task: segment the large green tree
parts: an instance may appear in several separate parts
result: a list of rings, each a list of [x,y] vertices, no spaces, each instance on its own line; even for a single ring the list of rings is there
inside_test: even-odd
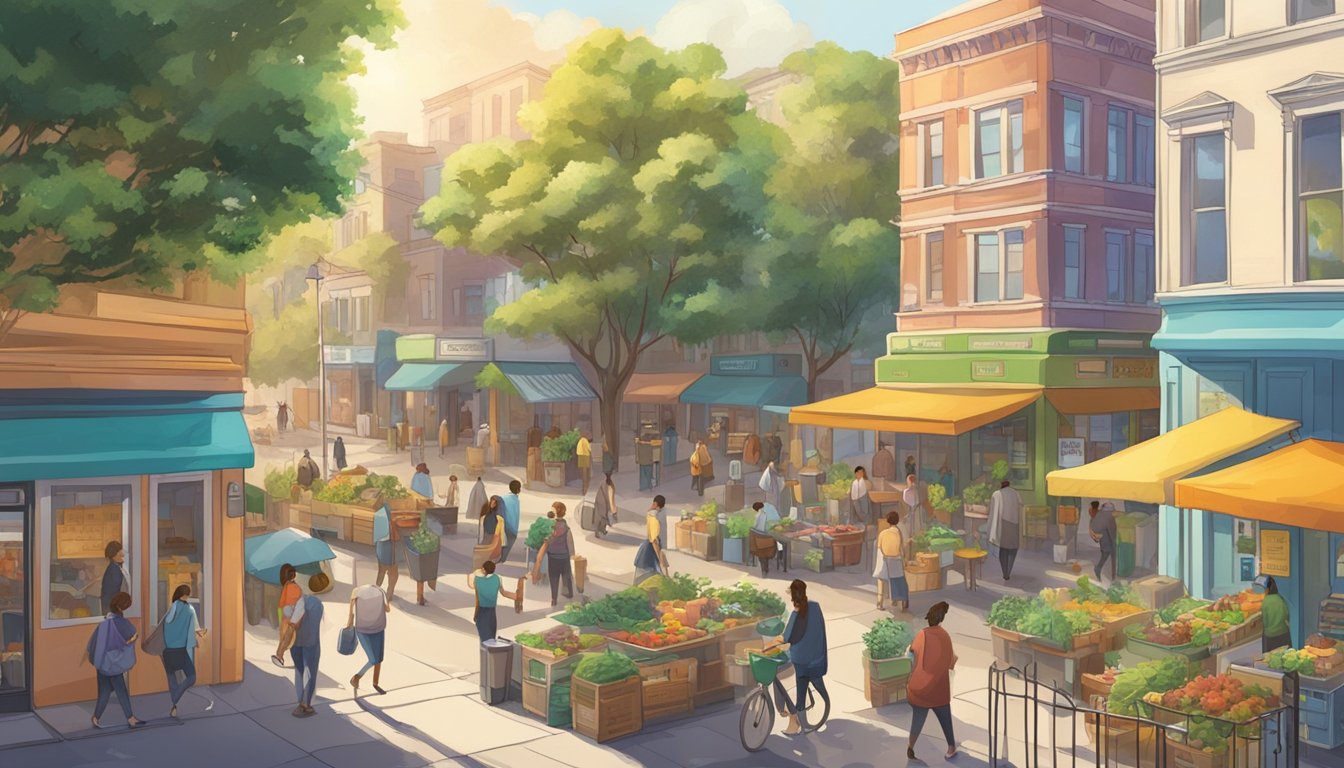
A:
[[[345,81],[362,68],[358,39],[387,46],[400,17],[394,0],[6,0],[0,22],[0,337],[26,312],[53,309],[61,285],[130,279],[146,287],[165,287],[177,274],[203,269],[221,280],[235,280],[256,265],[249,258],[269,234],[288,224],[339,211],[361,161],[351,144],[357,134],[353,92]]]
[[[503,253],[521,261],[523,278],[535,288],[492,313],[487,328],[520,337],[553,336],[563,341],[596,377],[605,450],[619,457],[619,404],[643,351],[667,336],[696,344],[718,334],[716,296],[740,284],[744,251],[756,238],[755,215],[762,204],[763,168],[773,148],[759,118],[748,112],[742,87],[723,79],[722,55],[709,45],[694,45],[677,52],[664,51],[643,37],[628,38],[618,30],[599,30],[575,47],[547,84],[543,98],[525,107],[520,119],[531,139],[469,146],[453,155],[445,165],[442,192],[422,208],[443,243],[485,253]]]
[[[895,62],[864,52],[849,52],[829,42],[788,56],[782,68],[800,77],[797,83],[782,88],[778,96],[784,117],[785,148],[779,152],[765,189],[769,200],[764,216],[766,236],[749,261],[750,284],[741,299],[731,303],[750,324],[744,330],[758,329],[799,342],[806,361],[809,400],[815,400],[817,379],[862,343],[892,330],[890,313],[899,295],[899,232],[890,222],[899,212],[898,139],[899,131],[898,68]]]

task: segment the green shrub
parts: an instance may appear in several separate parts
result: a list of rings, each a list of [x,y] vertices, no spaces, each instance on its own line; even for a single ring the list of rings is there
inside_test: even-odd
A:
[[[815,570],[819,570],[824,560],[824,552],[820,549],[810,549],[804,556],[804,562],[807,567]]]
[[[547,462],[567,462],[575,458],[580,434],[578,430],[570,430],[555,438],[544,438],[541,447],[542,461]]]
[[[887,617],[876,619],[869,631],[861,637],[872,659],[881,660],[894,658],[905,654],[913,639],[914,633],[910,624]]]
[[[428,554],[438,550],[441,544],[440,538],[429,529],[422,513],[421,521],[418,528],[408,536],[408,544],[411,550],[418,554]]]
[[[992,466],[991,474],[994,482],[999,483],[1008,478],[1009,472],[1009,465],[1007,461],[1003,460],[996,460]]]
[[[727,524],[727,537],[732,538],[746,538],[750,533],[754,520],[754,515],[749,512],[740,512],[729,516]]]
[[[289,499],[291,495],[291,489],[297,482],[297,472],[295,466],[282,469],[271,468],[265,475],[265,489],[268,495],[274,499]]]
[[[548,518],[538,518],[530,524],[526,538],[525,545],[529,548],[534,549],[539,549],[548,538],[552,535],[555,525],[555,521]]]
[[[846,482],[846,486],[854,480],[854,469],[850,466],[842,462],[838,462],[829,465],[826,471],[827,483],[832,484],[842,481]]]

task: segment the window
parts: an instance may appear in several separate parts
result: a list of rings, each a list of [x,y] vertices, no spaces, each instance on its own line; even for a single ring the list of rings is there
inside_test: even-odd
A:
[[[1030,406],[1022,412],[1014,416],[971,431],[971,466],[968,473],[971,477],[988,476],[993,472],[995,464],[1001,460],[1009,465],[1008,480],[1019,490],[1032,488],[1034,480],[1033,472],[1034,454],[1033,432],[1035,406]]]
[[[492,98],[492,130],[491,137],[497,137],[502,133],[503,127],[503,99],[501,95],[494,95]]]
[[[421,319],[425,321],[431,321],[436,319],[436,283],[434,275],[427,275],[418,277],[421,312]]]
[[[928,187],[944,185],[943,121],[937,120],[924,125],[924,175],[923,186]]]
[[[1191,186],[1187,193],[1187,222],[1189,229],[1187,248],[1187,263],[1184,276],[1184,284],[1218,283],[1227,281],[1226,178],[1224,135],[1220,133],[1197,136],[1187,140],[1187,161]]]
[[[121,572],[122,590],[137,596],[138,522],[133,511],[138,509],[139,478],[86,480],[56,484],[39,484],[38,491],[42,506],[43,551],[41,573],[50,574],[41,626],[48,627],[97,622],[105,614],[112,595],[102,595],[102,580],[111,563],[104,555],[110,542],[121,544],[125,562],[112,566]],[[133,603],[128,616],[141,616],[138,601]]]
[[[209,614],[207,609],[210,560],[210,527],[213,517],[210,513],[210,475],[171,475],[150,479],[153,516],[151,530],[151,562],[153,566],[150,619],[156,623],[171,603],[172,593],[181,585],[186,584],[192,592],[189,601],[196,609],[200,626],[207,627]]]
[[[1333,113],[1306,118],[1301,121],[1298,160],[1299,209],[1298,216],[1300,223],[1298,270],[1300,280],[1344,279],[1344,245],[1340,241],[1344,228],[1344,160],[1341,150],[1341,113]]]
[[[1080,226],[1064,225],[1064,298],[1073,299],[1083,299],[1083,274],[1085,229]]]
[[[484,285],[480,283],[470,283],[463,286],[464,301],[463,312],[466,317],[477,318],[484,316]]]
[[[441,180],[443,164],[428,167],[424,170],[423,187],[423,196],[425,200],[429,200],[436,196],[439,192],[441,187]]]
[[[335,316],[335,324],[339,333],[344,334],[348,333],[351,329],[351,302],[349,296],[341,296],[333,299],[332,303]]]
[[[1134,124],[1133,183],[1151,187],[1155,186],[1155,123],[1152,117],[1141,115],[1134,115]]]
[[[1227,408],[1241,406],[1239,399],[1233,394],[1228,392],[1219,382],[1198,375],[1198,417],[1202,418]]]
[[[1186,45],[1192,45],[1224,36],[1226,24],[1226,0],[1185,0]]]
[[[1064,171],[1071,173],[1083,173],[1084,102],[1078,98],[1066,96],[1063,100],[1063,125]]]
[[[355,331],[369,331],[369,312],[370,296],[361,296],[353,298],[353,308],[354,312],[353,327]]]
[[[1014,101],[1004,105],[976,112],[976,178],[992,178],[1006,174],[1017,173],[1023,171],[1023,138],[1022,101]]]
[[[1140,230],[1135,233],[1132,270],[1133,278],[1133,290],[1132,301],[1136,303],[1152,303],[1155,292],[1155,269],[1156,271],[1154,236],[1152,231]]]
[[[996,233],[981,234],[975,235],[975,301],[988,302],[1022,299],[1024,294],[1024,232],[1019,228]]]
[[[1128,291],[1126,273],[1126,253],[1128,249],[1129,236],[1125,233],[1115,232],[1106,232],[1107,300],[1114,302],[1121,302],[1126,301]]]
[[[1293,8],[1292,23],[1298,23],[1330,15],[1336,13],[1336,0],[1293,0]]]
[[[941,303],[943,299],[944,263],[943,242],[943,233],[932,233],[927,235],[925,239],[926,257],[926,300],[931,303]]]
[[[370,175],[367,173],[360,172],[355,180],[354,189],[355,194],[363,194],[367,189],[370,179]]]
[[[1129,124],[1132,113],[1128,109],[1112,106],[1108,108],[1107,131],[1107,179],[1111,181],[1124,182],[1129,180],[1128,168]]]

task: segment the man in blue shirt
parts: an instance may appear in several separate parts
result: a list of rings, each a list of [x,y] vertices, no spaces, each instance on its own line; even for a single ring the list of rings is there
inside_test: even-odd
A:
[[[512,547],[518,536],[520,524],[520,517],[521,501],[518,494],[521,490],[521,483],[515,479],[509,483],[509,493],[503,496],[503,515],[505,527],[505,537],[500,558],[501,563],[506,562]]]
[[[296,626],[294,644],[290,651],[294,663],[295,687],[298,707],[292,713],[294,717],[307,717],[317,713],[312,706],[318,676],[318,667],[320,659],[320,633],[324,607],[320,599],[314,594],[307,594],[297,603],[291,620]],[[325,573],[318,572],[309,579],[309,593],[320,593],[328,589],[329,579]]]

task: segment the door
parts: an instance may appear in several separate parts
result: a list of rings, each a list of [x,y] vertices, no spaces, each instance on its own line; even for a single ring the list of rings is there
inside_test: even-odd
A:
[[[0,713],[26,711],[31,708],[31,676],[28,649],[31,643],[28,575],[31,571],[27,544],[28,522],[31,517],[32,489],[28,484],[0,484]]]

